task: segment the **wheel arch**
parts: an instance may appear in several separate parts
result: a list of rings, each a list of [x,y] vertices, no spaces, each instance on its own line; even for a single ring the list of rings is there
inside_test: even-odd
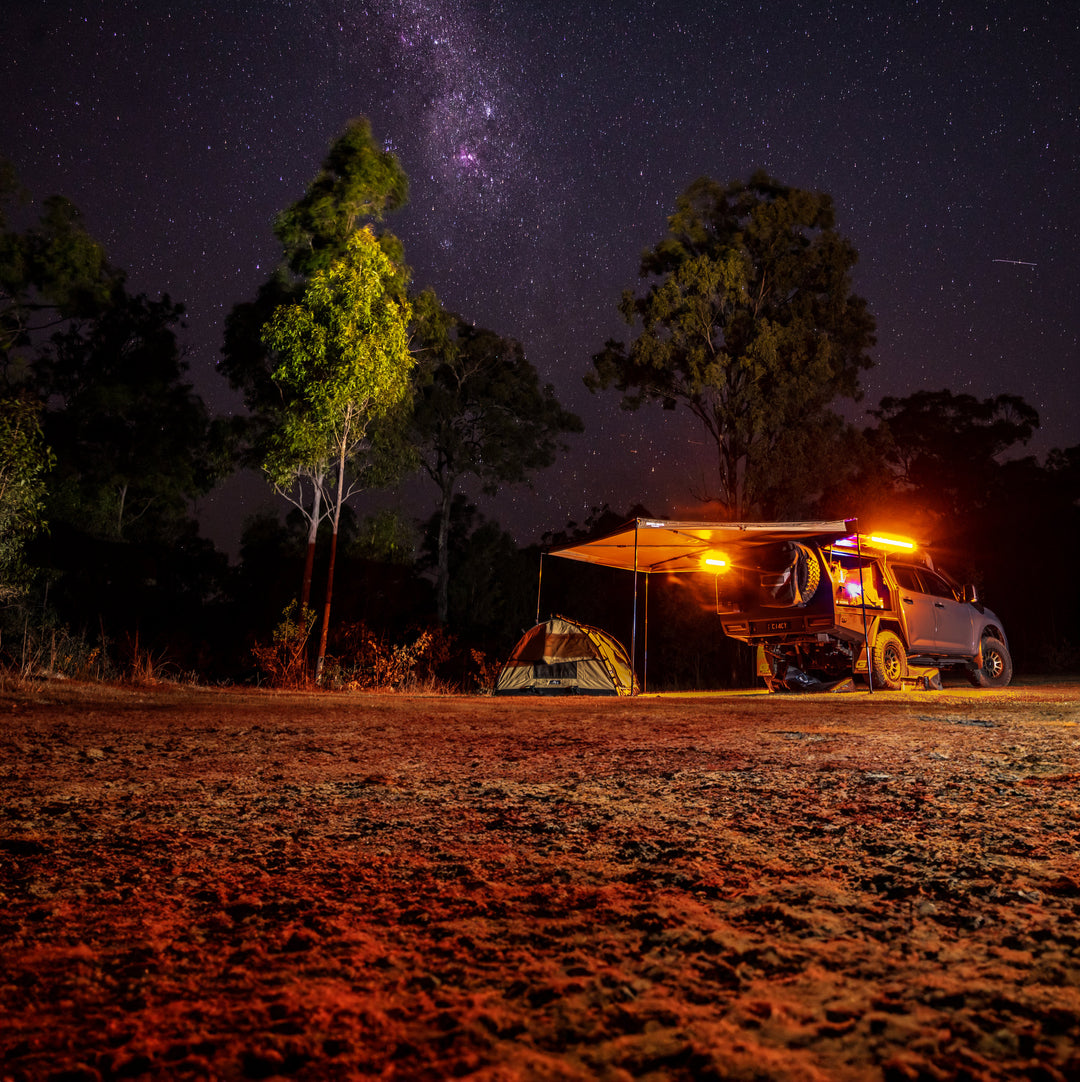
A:
[[[879,619],[872,630],[871,639],[872,644],[882,632],[888,631],[896,635],[904,647],[905,651],[909,653],[910,649],[907,639],[905,630],[899,620],[893,619]]]

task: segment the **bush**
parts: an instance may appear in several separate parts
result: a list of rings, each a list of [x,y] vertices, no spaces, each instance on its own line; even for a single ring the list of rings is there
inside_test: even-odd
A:
[[[288,604],[283,612],[281,620],[272,634],[271,642],[266,645],[256,643],[251,650],[259,667],[272,687],[295,688],[306,686],[309,681],[307,654],[307,643],[316,618],[315,614],[310,608],[301,605],[294,600]]]
[[[439,629],[422,629],[408,642],[396,643],[384,634],[378,634],[363,621],[340,626],[334,634],[334,654],[325,658],[323,674],[326,685],[351,690],[369,690],[392,691],[410,689],[435,682],[435,670],[445,647],[446,634]]]

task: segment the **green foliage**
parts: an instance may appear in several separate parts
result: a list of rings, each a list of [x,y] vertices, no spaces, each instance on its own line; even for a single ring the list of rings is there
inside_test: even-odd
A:
[[[272,376],[286,391],[293,405],[283,415],[275,455],[267,460],[267,471],[279,475],[291,466],[310,467],[315,461],[348,460],[363,441],[371,422],[388,416],[407,399],[413,359],[409,349],[408,325],[412,307],[392,296],[387,287],[395,271],[369,228],[356,231],[349,239],[345,255],[311,277],[301,302],[278,307],[263,332],[264,341],[278,359]]]
[[[350,235],[345,254],[311,276],[302,303],[279,307],[263,331],[264,342],[278,360],[272,377],[284,387],[288,404],[279,415],[280,432],[277,457],[268,459],[266,469],[280,482],[289,472],[310,474],[319,482],[322,474],[312,460],[313,449],[325,454],[326,472],[335,484],[331,548],[316,670],[320,676],[327,640],[338,526],[344,501],[364,484],[362,473],[354,473],[353,483],[348,485],[347,470],[362,452],[372,450],[367,431],[373,422],[405,421],[413,359],[409,349],[408,327],[411,305],[394,295],[395,269],[368,227]]]
[[[25,541],[45,526],[45,477],[54,464],[54,456],[44,442],[40,419],[41,405],[27,393],[0,396],[0,601],[14,596],[25,586],[28,575],[23,559]]]
[[[665,238],[641,257],[641,276],[656,279],[642,296],[626,291],[619,306],[625,322],[639,331],[629,346],[613,339],[593,358],[594,369],[584,381],[593,390],[616,386],[629,410],[653,400],[672,410],[681,401],[705,427],[717,449],[717,498],[726,517],[739,518],[750,512],[777,513],[788,489],[816,484],[811,453],[825,428],[833,427],[826,406],[838,396],[857,397],[860,371],[871,365],[865,351],[872,345],[874,324],[863,300],[850,293],[850,274],[858,255],[835,230],[832,200],[826,195],[793,189],[757,172],[750,180],[722,187],[706,177],[695,181],[679,198]]]
[[[303,306],[308,279],[348,257],[350,239],[365,221],[381,221],[385,214],[405,204],[408,181],[396,157],[378,146],[366,118],[357,118],[333,141],[323,166],[302,197],[276,217],[275,233],[282,245],[283,261],[253,301],[237,304],[227,316],[221,370],[235,389],[242,391],[249,412],[244,457],[252,465],[265,467],[276,491],[305,514],[311,541],[325,513],[327,490],[332,484],[333,446],[326,446],[326,431],[311,414],[303,388],[277,377],[281,360],[267,344],[267,326],[289,308]],[[390,410],[385,419],[372,418],[363,486],[381,484],[398,475],[410,462]],[[384,266],[386,292],[401,302],[405,298],[409,275],[399,239],[383,231],[376,239],[390,266]]]
[[[320,172],[311,183],[303,197],[276,217],[274,231],[282,246],[288,266],[296,274],[307,277],[344,255],[351,235],[367,220],[382,221],[385,214],[404,206],[408,197],[408,179],[396,156],[377,145],[368,119],[361,117],[349,122],[345,130],[332,144]],[[387,234],[388,256],[392,262],[403,267],[399,241]]]
[[[366,517],[359,526],[356,537],[349,546],[349,555],[391,565],[412,565],[416,546],[416,530],[412,522],[404,517],[395,508],[387,508]]]
[[[520,343],[475,326],[452,314],[441,312],[420,324],[421,368],[412,427],[422,451],[424,469],[441,488],[445,480],[455,481],[468,473],[478,478],[487,492],[494,493],[501,485],[528,481],[530,472],[551,466],[558,450],[565,450],[562,434],[583,431],[581,419],[559,406],[551,384],[541,385],[536,368],[527,361]]]

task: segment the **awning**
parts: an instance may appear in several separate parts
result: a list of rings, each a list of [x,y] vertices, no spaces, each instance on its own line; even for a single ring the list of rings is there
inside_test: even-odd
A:
[[[826,543],[851,535],[856,529],[856,520],[843,520],[770,523],[733,523],[655,520],[640,518],[631,521],[605,536],[550,550],[547,554],[597,565],[647,573],[701,572],[710,550],[722,551],[725,546],[773,543],[779,541],[813,540]]]

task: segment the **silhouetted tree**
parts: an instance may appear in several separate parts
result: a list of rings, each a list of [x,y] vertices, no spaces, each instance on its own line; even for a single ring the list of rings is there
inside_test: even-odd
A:
[[[40,345],[41,339],[71,320],[91,318],[107,306],[123,279],[123,273],[109,265],[103,248],[85,229],[80,211],[69,201],[59,195],[46,198],[38,222],[21,232],[10,228],[8,220],[11,205],[25,196],[9,162],[0,158],[0,380],[10,385],[18,383],[25,373],[26,352]]]
[[[723,187],[707,177],[696,180],[679,198],[665,238],[642,256],[640,274],[655,280],[641,297],[626,290],[619,307],[626,323],[638,331],[629,346],[613,339],[593,358],[594,370],[585,379],[591,390],[613,386],[622,392],[624,408],[635,409],[650,399],[671,410],[681,401],[707,430],[717,450],[717,500],[726,519],[775,512],[796,483],[816,492],[821,485],[819,446],[835,433],[837,423],[826,408],[837,397],[858,397],[860,372],[871,365],[866,351],[874,342],[874,323],[863,300],[851,293],[851,272],[858,256],[853,246],[836,232],[831,197],[788,187],[759,172],[748,180]]]
[[[449,533],[453,503],[461,481],[469,475],[479,480],[485,493],[494,494],[503,484],[528,483],[532,472],[553,465],[557,451],[566,449],[562,434],[582,431],[581,419],[559,406],[551,385],[541,385],[536,369],[527,361],[520,343],[473,325],[440,309],[429,297],[424,319],[419,321],[419,369],[411,432],[419,449],[422,468],[440,491],[436,589],[439,621],[448,619],[450,582]]]
[[[960,518],[982,505],[991,491],[991,475],[998,470],[1003,456],[1014,453],[1018,445],[1026,444],[1039,424],[1038,413],[1019,396],[1002,394],[980,400],[969,394],[955,394],[945,389],[938,391],[919,391],[905,397],[885,397],[871,415],[879,420],[886,436],[885,454],[903,488],[914,492],[940,515]]]
[[[40,397],[49,404],[45,419],[46,435],[59,460],[53,483],[52,512],[102,537],[124,538],[155,533],[188,516],[192,499],[208,491],[227,469],[219,439],[204,404],[191,385],[175,332],[182,324],[183,308],[166,297],[156,301],[118,291],[109,306],[94,320],[77,322],[53,337],[51,347],[36,360],[32,382]]]
[[[519,550],[512,536],[477,510],[462,493],[455,493],[452,499],[449,521],[444,527],[442,508],[438,510],[423,524],[423,543],[418,567],[422,570],[438,570],[443,544],[454,571],[448,582],[446,597],[447,610],[442,622],[449,621],[460,634],[502,650],[510,647],[520,634],[523,623],[531,621],[536,595],[536,555]]]

